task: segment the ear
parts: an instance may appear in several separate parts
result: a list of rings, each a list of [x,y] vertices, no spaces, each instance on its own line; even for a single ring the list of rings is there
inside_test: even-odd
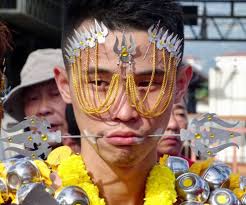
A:
[[[185,94],[188,88],[190,80],[191,80],[192,76],[192,67],[189,65],[185,65],[183,66],[178,68],[177,72],[176,87],[175,98],[174,103],[179,103]]]
[[[71,103],[71,95],[69,86],[69,82],[68,75],[65,69],[63,68],[55,67],[54,70],[54,74],[56,83],[60,93],[63,99],[66,103]]]

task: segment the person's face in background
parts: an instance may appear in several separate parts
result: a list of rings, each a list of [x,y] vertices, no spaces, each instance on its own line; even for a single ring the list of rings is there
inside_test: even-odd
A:
[[[182,129],[186,129],[188,126],[188,116],[187,111],[185,105],[182,104],[184,103],[178,103],[173,105],[173,114],[181,130]]]
[[[66,121],[65,114],[66,103],[63,101],[56,84],[54,80],[50,80],[27,88],[24,91],[24,112],[25,116],[31,116],[35,115],[38,117],[44,118],[50,122],[51,126],[51,131],[55,131],[60,130],[63,136],[64,135],[69,132],[68,131],[68,126]]]
[[[188,125],[188,121],[187,112],[185,108],[185,106],[180,103],[173,105],[171,116],[167,127],[165,132],[165,136],[163,136],[160,140],[158,144],[157,151],[160,156],[164,154],[166,154],[174,156],[179,156],[181,152],[182,147],[182,143],[179,136],[170,136],[173,134],[178,134],[180,133],[180,129],[186,129]]]

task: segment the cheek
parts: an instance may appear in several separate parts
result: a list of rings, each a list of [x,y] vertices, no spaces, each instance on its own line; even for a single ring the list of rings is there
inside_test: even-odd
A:
[[[24,112],[25,116],[29,116],[34,115],[36,114],[37,108],[37,106],[38,108],[37,103],[24,103]]]
[[[58,103],[54,103],[53,106],[55,110],[63,116],[65,116],[66,104],[62,99],[61,97],[57,102]]]

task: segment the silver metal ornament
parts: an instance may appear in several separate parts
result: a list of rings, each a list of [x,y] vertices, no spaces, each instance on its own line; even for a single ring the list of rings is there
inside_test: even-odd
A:
[[[174,173],[176,177],[189,171],[189,165],[188,161],[180,157],[170,156],[167,161],[167,165]]]
[[[212,205],[238,205],[242,204],[240,202],[232,191],[228,189],[223,188],[219,188],[215,190],[214,190],[211,194],[209,198],[209,204]]]
[[[241,198],[240,200],[242,205],[246,205],[246,194],[244,194]]]
[[[36,182],[40,182],[41,180],[41,176],[39,170],[31,160],[27,160],[23,159],[24,160],[19,161],[14,165],[9,168],[7,172],[7,183],[10,189],[15,190],[19,189],[22,184],[26,184]]]
[[[193,173],[187,173],[180,175],[176,180],[176,185],[177,191],[179,196],[185,200],[190,202],[195,201],[205,202],[209,198],[210,190],[208,185],[206,181],[205,181],[199,176]]]
[[[204,203],[198,202],[193,201],[193,202],[186,201],[180,204],[181,205],[204,205]]]
[[[69,186],[67,187],[66,187],[59,193],[55,196],[56,201],[60,204],[58,205],[90,205],[90,203],[89,199],[87,195],[84,191],[84,190],[79,187],[75,186]]]
[[[215,190],[215,189],[219,188],[229,180],[229,176],[227,172],[222,167],[215,165],[213,165],[206,169],[202,176],[203,179],[208,182],[209,186],[211,190]]]

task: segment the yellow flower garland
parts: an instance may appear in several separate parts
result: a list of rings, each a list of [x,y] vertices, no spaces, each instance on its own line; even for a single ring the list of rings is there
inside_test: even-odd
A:
[[[152,169],[146,183],[146,189],[145,194],[144,205],[157,205],[161,204],[170,205],[175,204],[177,196],[175,188],[175,176],[169,168],[162,164],[158,164]],[[92,205],[105,205],[105,200],[100,197],[98,188],[94,185],[89,176],[84,163],[80,155],[71,155],[69,158],[61,162],[61,163],[58,167],[57,172],[62,181],[62,186],[68,186],[75,185],[81,187],[87,194]]]
[[[58,191],[67,186],[78,186],[82,188],[87,194],[90,201],[90,205],[106,205],[105,200],[99,196],[99,191],[98,186],[94,185],[86,169],[85,164],[81,156],[79,155],[72,154],[70,148],[65,147],[61,147],[52,151],[47,160],[46,163],[40,160],[33,161],[40,171],[42,177],[42,181],[49,187],[52,183],[50,176],[50,172],[56,172],[62,181],[62,185]],[[168,157],[166,154],[160,160],[159,164],[155,165],[148,176],[145,191],[144,205],[157,205],[161,204],[168,205],[172,205],[176,202],[177,196],[175,188],[175,177],[172,171],[165,165]],[[246,193],[246,191],[240,189],[240,174],[231,174],[229,180],[229,187],[239,199]],[[195,163],[190,167],[190,171],[199,175],[213,163],[212,159]],[[0,192],[0,204],[1,204],[9,200],[15,200],[15,196],[12,192],[7,196]],[[0,177],[6,180],[6,170],[4,164],[0,162]]]

